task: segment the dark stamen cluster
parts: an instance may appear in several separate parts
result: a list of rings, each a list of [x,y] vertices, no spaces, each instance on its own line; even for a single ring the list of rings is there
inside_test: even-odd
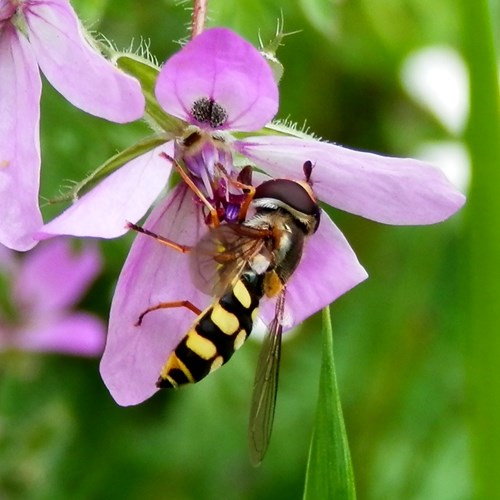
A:
[[[195,101],[192,107],[191,112],[192,116],[200,123],[208,123],[213,128],[219,127],[225,123],[228,117],[227,113],[223,107],[212,99],[204,97]]]

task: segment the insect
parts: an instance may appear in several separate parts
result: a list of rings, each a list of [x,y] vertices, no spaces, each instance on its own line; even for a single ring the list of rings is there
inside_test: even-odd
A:
[[[247,192],[248,199],[243,203],[239,222],[217,223],[217,215],[214,211],[215,224],[194,247],[190,248],[179,245],[134,224],[129,224],[130,228],[155,238],[167,245],[189,254],[194,285],[214,298],[212,304],[202,311],[188,301],[160,303],[142,312],[136,325],[141,324],[145,315],[159,309],[174,307],[186,307],[198,314],[191,327],[164,364],[156,384],[160,388],[176,388],[185,384],[197,382],[227,362],[251,333],[261,298],[276,298],[275,312],[262,347],[255,378],[251,407],[249,429],[250,458],[254,465],[260,464],[269,444],[275,408],[287,283],[300,262],[305,242],[319,227],[321,212],[310,184],[312,165],[309,161],[304,164],[305,181],[275,179],[266,181],[256,187],[236,183]],[[187,174],[180,172],[189,186],[199,194]],[[251,206],[254,215],[247,218],[247,210]]]

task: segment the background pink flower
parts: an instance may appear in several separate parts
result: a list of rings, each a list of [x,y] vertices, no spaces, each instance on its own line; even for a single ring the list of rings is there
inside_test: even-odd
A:
[[[0,312],[0,351],[15,349],[31,351],[56,352],[84,356],[97,356],[102,352],[105,336],[105,326],[97,317],[85,312],[72,310],[82,297],[99,272],[101,265],[99,253],[95,246],[88,246],[79,252],[73,252],[68,241],[57,239],[43,244],[21,258],[3,247],[0,257],[0,271],[9,285],[9,307]]]

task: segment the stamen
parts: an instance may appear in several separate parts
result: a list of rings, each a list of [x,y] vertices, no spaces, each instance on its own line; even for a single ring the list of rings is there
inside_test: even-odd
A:
[[[221,126],[227,121],[228,115],[223,107],[212,99],[203,97],[195,101],[191,109],[192,116],[200,123],[208,123],[213,129]]]

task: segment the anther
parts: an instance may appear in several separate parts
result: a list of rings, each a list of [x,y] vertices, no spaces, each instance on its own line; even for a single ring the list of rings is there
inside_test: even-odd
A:
[[[191,109],[192,116],[200,123],[208,123],[213,129],[224,125],[228,117],[227,113],[223,107],[212,99],[204,97],[195,101]]]

